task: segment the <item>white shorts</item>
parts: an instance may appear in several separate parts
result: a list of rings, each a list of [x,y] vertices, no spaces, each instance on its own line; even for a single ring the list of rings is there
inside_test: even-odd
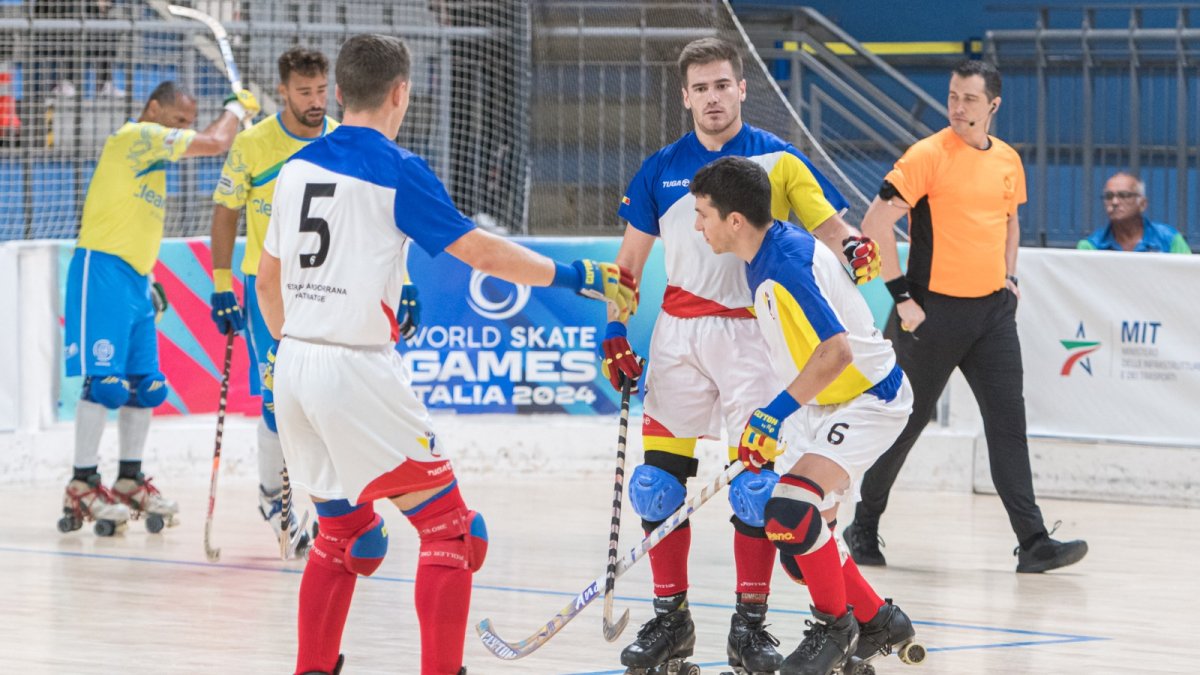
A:
[[[431,418],[412,390],[410,375],[399,354],[391,347],[363,348],[316,344],[285,337],[278,350],[274,376],[276,418],[290,481],[320,499],[345,499],[359,503],[443,485],[453,478],[452,468],[434,434]]]
[[[783,386],[769,364],[769,350],[755,319],[737,319],[710,316],[684,319],[660,313],[655,326],[651,344],[644,407],[645,414],[663,426],[676,438],[720,438],[722,420],[725,425],[727,443],[736,446],[750,416],[754,410],[771,402]]]
[[[822,512],[840,502],[849,506],[859,501],[862,476],[891,445],[906,425],[912,408],[913,394],[908,378],[904,376],[901,387],[892,401],[886,402],[870,394],[863,394],[848,402],[834,405],[806,405],[785,420],[781,432],[781,442],[786,443],[786,450],[776,461],[776,471],[782,476],[805,454],[811,453],[827,457],[842,467],[850,477],[848,489],[827,495],[821,506]]]

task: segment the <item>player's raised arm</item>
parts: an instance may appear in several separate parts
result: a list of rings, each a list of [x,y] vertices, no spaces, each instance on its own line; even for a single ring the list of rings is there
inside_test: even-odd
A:
[[[615,304],[621,321],[625,321],[636,309],[636,285],[631,274],[614,263],[605,263],[588,260],[577,260],[570,264],[560,263],[517,244],[479,229],[472,229],[446,247],[446,251],[479,271],[514,283],[532,286],[551,286],[571,289],[583,296],[609,301]]]
[[[231,94],[224,102],[224,111],[207,127],[195,136],[184,154],[185,157],[195,157],[219,155],[228,151],[232,145],[243,119],[253,118],[261,108],[255,96],[248,90],[243,89],[236,94]]]

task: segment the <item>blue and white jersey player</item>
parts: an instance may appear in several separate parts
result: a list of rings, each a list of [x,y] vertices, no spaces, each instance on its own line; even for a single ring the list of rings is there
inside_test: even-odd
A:
[[[296,153],[280,172],[256,283],[260,308],[273,336],[281,340],[271,376],[263,383],[273,387],[278,428],[291,480],[314,497],[320,528],[301,582],[297,672],[338,672],[339,644],[356,577],[376,571],[386,552],[387,532],[372,503],[379,498],[391,499],[416,529],[421,544],[414,597],[421,628],[422,674],[460,673],[472,575],[483,564],[487,537],[482,515],[468,509],[458,489],[446,446],[437,436],[429,414],[411,387],[411,375],[394,348],[399,331],[396,318],[407,253],[414,242],[433,257],[445,252],[486,273],[518,284],[561,287],[614,303],[620,315],[633,311],[636,289],[615,264],[582,260],[564,265],[481,230],[459,212],[424,160],[394,144],[410,102],[409,54],[401,40],[379,35],[358,35],[345,42],[336,61],[337,95],[345,110],[342,126]]]

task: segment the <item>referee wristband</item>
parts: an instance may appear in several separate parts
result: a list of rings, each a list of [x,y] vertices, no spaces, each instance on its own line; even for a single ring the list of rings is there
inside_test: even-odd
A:
[[[900,277],[884,282],[895,303],[898,304],[912,299],[908,283],[906,277],[900,275]]]
[[[1014,275],[1009,274],[1005,276],[1006,280],[1007,280],[1012,282],[1014,286],[1019,286],[1018,278]]]

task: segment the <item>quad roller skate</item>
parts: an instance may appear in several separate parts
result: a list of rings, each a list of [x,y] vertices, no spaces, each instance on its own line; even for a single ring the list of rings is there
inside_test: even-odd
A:
[[[317,534],[316,522],[313,523],[313,533],[311,539],[307,529],[308,512],[304,512],[301,520],[297,523],[294,507],[289,513],[287,559],[305,558],[312,540]],[[283,492],[282,488],[275,491],[269,492],[260,485],[259,502],[259,512],[271,527],[278,542],[282,529],[282,520]]]
[[[331,673],[326,673],[322,671],[307,671],[301,675],[339,675],[342,669],[345,659],[343,654],[339,654],[337,661]]]
[[[779,645],[779,640],[765,630],[765,616],[768,608],[767,604],[736,603],[736,610],[731,619],[731,626],[727,646],[727,654],[729,663],[734,669],[721,675],[774,675],[781,665],[784,657],[774,648]]]
[[[165,527],[173,527],[179,524],[177,517],[178,505],[175,501],[166,499],[152,483],[150,478],[139,472],[134,478],[118,478],[110,492],[128,507],[134,520],[144,517],[147,531],[151,533],[158,533]]]
[[[125,529],[130,518],[130,510],[101,483],[100,474],[93,474],[85,480],[75,479],[71,480],[66,488],[63,501],[63,516],[59,519],[57,526],[60,532],[67,533],[80,529],[85,521],[94,521],[94,531],[98,536],[107,537]]]
[[[889,597],[871,621],[859,624],[860,634],[855,656],[862,660],[867,661],[896,652],[901,661],[911,666],[925,661],[926,653],[924,646],[915,641],[915,631],[909,618],[901,609],[895,606]]]
[[[687,604],[685,592],[674,596],[655,598],[653,602],[655,617],[642,626],[635,641],[623,650],[620,662],[627,667],[626,675],[701,675],[698,666],[685,660],[694,653],[695,629]]]
[[[804,633],[804,638],[798,647],[784,660],[779,675],[871,675],[874,671],[870,664],[860,663],[854,656],[859,636],[859,628],[852,612],[848,610],[839,618],[812,608],[813,619],[805,621],[809,627]]]

